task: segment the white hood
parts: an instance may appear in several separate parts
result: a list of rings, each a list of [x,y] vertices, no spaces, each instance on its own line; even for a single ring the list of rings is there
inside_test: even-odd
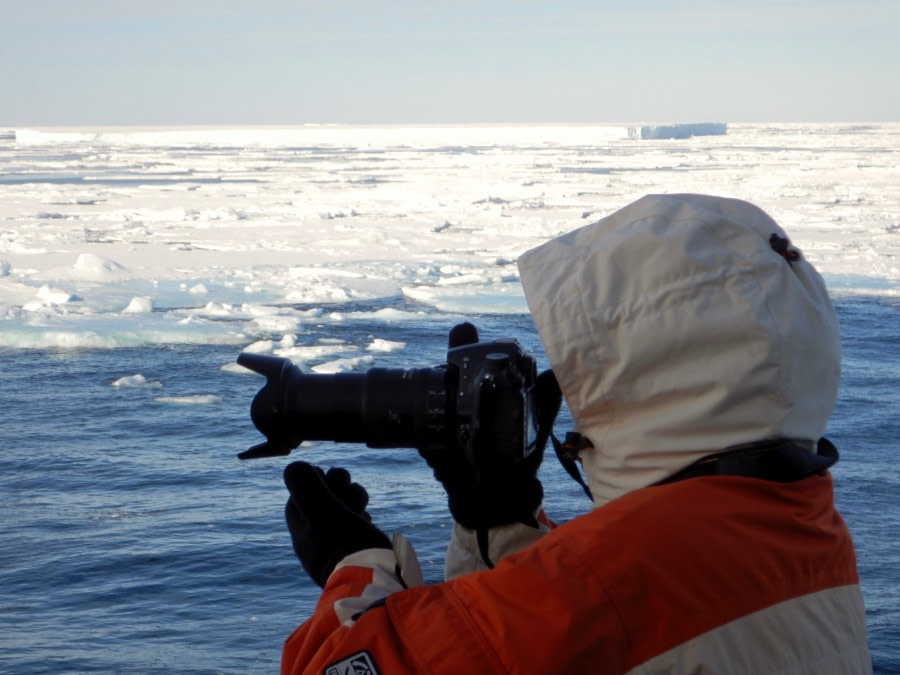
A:
[[[578,430],[595,445],[581,456],[596,505],[601,505],[635,489],[652,485],[703,457],[733,445],[777,437],[814,442],[820,438],[835,404],[840,371],[840,340],[837,318],[821,277],[803,257],[790,263],[770,246],[770,235],[786,236],[782,228],[758,207],[743,201],[698,195],[648,195],[594,224],[580,228],[529,251],[519,258],[519,269],[531,313]]]

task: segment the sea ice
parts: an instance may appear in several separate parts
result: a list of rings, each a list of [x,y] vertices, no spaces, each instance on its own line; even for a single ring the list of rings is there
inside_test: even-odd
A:
[[[76,296],[62,289],[45,284],[38,289],[37,294],[40,299],[45,303],[54,305],[67,303],[76,300]]]
[[[105,280],[113,280],[125,270],[123,266],[113,260],[107,259],[92,253],[81,253],[78,257],[74,265],[74,270],[80,274],[84,279]]]
[[[401,341],[393,341],[377,338],[376,338],[365,348],[369,351],[382,352],[392,352],[401,350],[405,348],[406,343]]]
[[[158,397],[154,399],[158,402],[167,404],[186,405],[208,405],[222,403],[222,397],[215,395],[207,394],[205,395],[195,395],[172,397]]]
[[[646,140],[651,139],[686,139],[698,136],[725,135],[727,131],[727,125],[723,123],[683,123],[679,124],[634,126],[628,128],[629,138]]]
[[[371,356],[361,356],[359,357],[338,359],[313,366],[311,370],[315,373],[320,374],[332,374],[356,370],[367,366],[375,360]]]
[[[674,143],[632,143],[621,125],[524,125],[190,129],[24,129],[0,138],[0,347],[109,347],[186,342],[246,345],[301,335],[310,323],[452,321],[466,315],[528,313],[514,262],[523,251],[605,215],[649,192],[702,192],[742,198],[759,204],[786,228],[794,244],[821,270],[833,291],[900,295],[900,185],[895,168],[900,125],[732,124],[725,136],[699,136]],[[377,351],[374,341],[343,346],[342,359]],[[302,361],[321,367],[333,354]],[[294,348],[275,344],[273,353]]]
[[[136,375],[122,377],[112,382],[111,386],[116,388],[139,387],[162,387],[162,383],[158,381],[148,381],[143,374],[134,374]]]
[[[133,297],[126,308],[123,309],[123,313],[138,314],[143,314],[153,312],[153,301],[151,297],[145,296],[140,297]]]

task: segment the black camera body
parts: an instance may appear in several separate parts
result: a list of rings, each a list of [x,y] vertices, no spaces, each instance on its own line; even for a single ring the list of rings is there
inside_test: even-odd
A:
[[[536,417],[533,393],[537,377],[536,361],[513,338],[484,342],[473,342],[448,349],[446,364],[431,368],[407,369],[372,368],[364,373],[306,374],[288,360],[273,356],[241,353],[236,362],[268,379],[251,404],[251,419],[268,440],[237,455],[242,459],[286,455],[306,440],[331,440],[336,442],[363,443],[372,448],[414,448],[427,453],[462,452],[474,466],[479,453],[489,452],[513,462],[530,454],[536,444]]]

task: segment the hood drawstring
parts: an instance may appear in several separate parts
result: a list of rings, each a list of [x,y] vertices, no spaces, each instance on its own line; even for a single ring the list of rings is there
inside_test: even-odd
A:
[[[577,432],[567,432],[565,442],[560,442],[555,435],[551,436],[558,460],[565,470],[582,488],[587,497],[593,502],[593,496],[589,487],[582,476],[577,464],[580,459],[580,452],[592,446],[590,441]]]

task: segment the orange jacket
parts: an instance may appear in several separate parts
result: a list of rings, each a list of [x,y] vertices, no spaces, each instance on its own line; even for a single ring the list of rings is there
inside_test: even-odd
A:
[[[871,673],[854,552],[849,533],[833,505],[831,477],[826,474],[788,485],[741,477],[700,478],[637,490],[553,530],[535,544],[500,561],[493,570],[468,574],[448,582],[393,592],[383,585],[385,600],[341,624],[337,607],[349,597],[377,597],[382,573],[363,566],[343,565],[329,579],[312,617],[296,630],[284,644],[282,673],[528,673],[600,673],[689,672],[720,673]]]

